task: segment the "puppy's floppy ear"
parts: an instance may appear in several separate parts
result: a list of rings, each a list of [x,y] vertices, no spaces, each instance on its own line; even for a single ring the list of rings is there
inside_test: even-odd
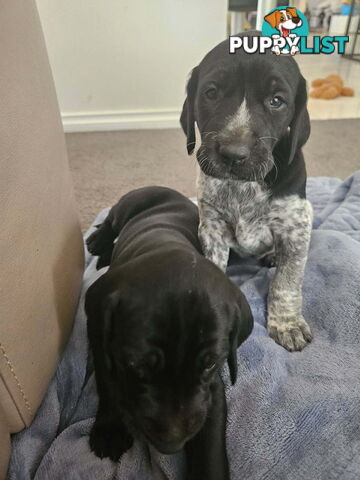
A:
[[[276,10],[271,13],[265,16],[264,19],[266,21],[270,24],[272,28],[277,28],[277,26],[279,22],[279,12],[280,11]]]
[[[290,124],[290,152],[288,162],[288,164],[291,164],[297,151],[301,149],[308,139],[310,134],[310,121],[307,106],[307,92],[305,79],[300,74],[300,78],[295,99],[295,112],[292,120]]]
[[[87,317],[87,326],[89,339],[94,355],[104,359],[105,366],[110,370],[112,369],[112,361],[109,347],[113,328],[113,315],[115,310],[118,306],[120,301],[120,297],[118,292],[114,292],[108,293],[105,276],[104,274],[90,286],[86,294],[85,305],[85,309]]]
[[[291,14],[292,17],[298,17],[297,11],[295,7],[290,7],[286,8],[286,11]]]
[[[195,120],[194,109],[195,97],[197,88],[198,80],[198,67],[196,67],[192,70],[190,78],[187,85],[187,97],[184,103],[181,115],[180,120],[181,125],[184,132],[187,137],[187,150],[189,155],[193,153],[195,146],[196,141],[195,134]]]
[[[229,338],[229,346],[228,363],[230,374],[230,379],[233,386],[236,382],[238,370],[237,359],[237,349],[247,338],[250,334],[253,328],[253,318],[251,310],[247,301],[244,296],[236,307],[233,323]]]

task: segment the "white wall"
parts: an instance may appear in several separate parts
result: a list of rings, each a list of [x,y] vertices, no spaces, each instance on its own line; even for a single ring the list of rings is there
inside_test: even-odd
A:
[[[226,22],[227,0],[37,0],[64,123],[65,131],[107,130],[135,128],[155,128],[179,126],[178,119],[184,97],[185,83],[188,73],[201,59],[206,52],[226,37]]]

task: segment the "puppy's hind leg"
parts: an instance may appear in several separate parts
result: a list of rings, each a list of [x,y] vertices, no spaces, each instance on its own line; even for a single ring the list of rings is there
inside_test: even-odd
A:
[[[103,223],[97,226],[97,230],[90,235],[86,242],[88,250],[92,255],[99,256],[97,264],[97,269],[110,265],[115,240],[119,235],[122,229],[131,218],[146,208],[147,204],[147,195],[144,195],[144,189],[139,189],[130,192],[122,197],[110,210],[108,215],[105,219]],[[155,190],[154,195],[158,192]]]
[[[166,188],[165,191],[160,187],[147,187],[145,188],[132,191],[123,196],[110,210],[108,215],[102,224],[99,225],[97,230],[90,235],[86,242],[88,250],[92,255],[99,256],[97,264],[97,270],[110,264],[115,240],[119,235],[121,231],[128,221],[136,215],[155,203],[159,196],[168,194]]]
[[[112,254],[114,246],[114,241],[117,235],[112,228],[111,223],[108,216],[103,223],[97,226],[97,230],[92,233],[87,239],[86,242],[87,248],[90,253],[95,256],[99,256],[97,263],[97,270],[110,264]]]

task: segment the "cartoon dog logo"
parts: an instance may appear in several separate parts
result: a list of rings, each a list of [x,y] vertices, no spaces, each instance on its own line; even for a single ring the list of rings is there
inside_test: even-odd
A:
[[[290,32],[302,25],[302,21],[297,12],[296,8],[292,7],[287,7],[283,9],[275,10],[271,13],[265,16],[264,19],[266,21],[270,24],[272,28],[277,29],[280,33],[280,35],[272,35],[272,38],[289,37],[294,37],[298,36],[294,33]],[[281,50],[278,46],[274,46],[273,51],[278,55],[291,53],[289,54],[294,55],[300,49],[296,46],[292,46],[290,51],[290,53],[288,49]]]

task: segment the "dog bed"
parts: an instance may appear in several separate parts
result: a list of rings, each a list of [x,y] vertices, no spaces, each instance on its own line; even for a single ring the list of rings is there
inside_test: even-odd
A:
[[[254,332],[238,351],[239,377],[235,387],[230,386],[227,368],[223,371],[228,403],[227,447],[232,479],[271,480],[360,480],[360,196],[360,171],[344,181],[324,177],[309,179],[307,191],[314,208],[314,227],[303,288],[305,317],[312,328],[315,340],[301,352],[289,353],[269,338],[265,325],[266,295],[274,269],[263,268],[255,261],[241,261],[233,255],[227,274],[240,286],[250,302],[255,320]],[[86,333],[86,320],[83,308],[84,294],[89,285],[104,272],[95,270],[95,259],[86,253],[86,267],[81,298],[71,338],[41,407],[31,426],[13,437],[9,479],[64,480],[92,479],[145,480],[158,479],[185,480],[186,466],[183,453],[165,457],[137,440],[117,465],[108,459],[99,460],[89,449],[88,436],[97,409],[97,399],[93,369]],[[93,223],[99,223],[107,214],[105,209]]]

